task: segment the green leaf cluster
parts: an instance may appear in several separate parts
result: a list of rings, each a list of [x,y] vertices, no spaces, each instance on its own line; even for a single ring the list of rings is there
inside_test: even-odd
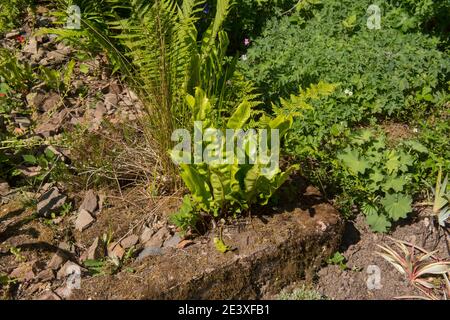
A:
[[[384,136],[377,136],[367,128],[354,135],[347,146],[337,154],[336,168],[339,172],[340,179],[347,191],[355,197],[355,201],[367,218],[368,223],[374,231],[385,232],[389,229],[392,223],[406,217],[412,210],[412,202],[413,184],[417,183],[415,168],[417,158],[410,148],[399,146],[395,149],[388,146]],[[426,151],[425,147],[414,141],[417,150]]]
[[[230,216],[236,216],[250,209],[253,204],[266,205],[275,192],[287,179],[296,166],[292,166],[285,171],[281,171],[278,167],[274,168],[260,162],[239,164],[236,156],[233,163],[214,162],[197,164],[180,163],[181,177],[191,194],[185,197],[181,209],[172,218],[172,222],[183,229],[194,228],[200,219],[202,213],[211,214],[216,218]],[[214,106],[201,88],[197,88],[195,96],[188,95],[186,99],[192,111],[194,121],[203,121],[205,125],[203,133],[208,129],[224,123],[224,129],[234,129],[235,134],[233,138],[234,144],[233,154],[237,154],[237,142],[239,129],[245,130],[250,129],[267,129],[270,137],[270,131],[275,129],[279,130],[279,135],[281,139],[293,124],[293,115],[282,114],[272,117],[262,115],[254,110],[251,102],[243,100],[231,114],[219,123],[212,117]],[[244,148],[246,159],[250,159],[250,150],[247,139]],[[224,143],[217,147],[223,149],[223,159],[227,158],[227,151]],[[204,148],[211,147],[214,142],[205,143]],[[268,152],[272,152],[269,141],[268,146]],[[247,136],[249,140],[252,136]]]

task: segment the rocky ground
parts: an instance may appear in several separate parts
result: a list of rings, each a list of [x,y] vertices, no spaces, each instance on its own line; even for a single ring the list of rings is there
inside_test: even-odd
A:
[[[147,281],[141,277],[155,268],[149,261],[164,261],[167,265],[170,257],[195,252],[210,252],[212,240],[217,230],[202,237],[180,236],[168,221],[168,214],[176,210],[180,202],[181,194],[161,197],[149,195],[145,188],[139,186],[118,191],[112,188],[94,189],[90,186],[75,189],[66,182],[52,182],[41,185],[32,192],[0,180],[0,275],[5,274],[8,278],[0,278],[0,293],[4,298],[57,300],[76,298],[95,298],[104,297],[125,298],[133,296],[126,292],[110,292],[114,287],[104,285],[111,277]],[[137,96],[108,71],[106,58],[101,54],[81,59],[78,52],[69,46],[55,41],[53,35],[34,35],[35,28],[52,26],[52,21],[45,7],[38,7],[36,19],[25,22],[23,27],[6,34],[0,41],[0,47],[16,50],[20,61],[63,73],[74,60],[72,81],[64,87],[51,88],[41,80],[28,92],[23,92],[18,97],[27,108],[13,110],[10,119],[13,130],[22,140],[37,141],[58,156],[69,167],[73,164],[74,156],[73,151],[61,146],[61,141],[81,127],[92,133],[107,134],[105,122],[120,127],[122,123],[134,122],[141,117],[143,108]],[[345,267],[324,263],[315,275],[309,277],[309,284],[324,296],[333,299],[391,299],[396,296],[418,294],[395,269],[373,253],[379,249],[375,245],[389,242],[386,237],[372,233],[361,218],[347,222],[340,250],[346,260]],[[449,258],[444,235],[437,239],[435,234],[430,235],[430,226],[417,212],[412,218],[396,227],[391,235],[396,238],[416,243],[430,250],[437,249],[441,258]],[[381,288],[373,290],[367,288],[368,268],[372,264],[381,269]],[[310,207],[296,213],[304,221],[314,221],[314,229],[319,224],[320,235],[327,235],[327,226],[316,221]],[[227,241],[240,243],[240,250],[245,252],[241,237],[246,231],[235,225],[223,225],[233,231]],[[77,271],[88,288],[87,293],[74,296],[69,284],[77,280]],[[21,177],[32,177],[41,173],[39,165],[28,165],[20,168]],[[262,290],[252,297],[274,298],[273,290]],[[236,223],[251,227],[253,217]],[[270,270],[273,266],[269,260],[266,267]],[[89,147],[81,145],[77,149],[82,150]],[[229,253],[230,260],[234,259],[233,253]],[[283,258],[291,253],[285,251]],[[292,239],[300,234],[291,234]],[[341,236],[335,234],[334,241]],[[272,234],[266,239],[274,239]],[[299,279],[306,274],[298,274]],[[264,269],[264,264],[257,267]]]

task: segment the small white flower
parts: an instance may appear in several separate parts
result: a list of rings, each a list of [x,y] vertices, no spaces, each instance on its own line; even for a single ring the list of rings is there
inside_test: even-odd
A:
[[[246,56],[245,54],[241,56],[241,60],[243,61],[247,61],[248,58],[247,55]]]
[[[345,94],[351,97],[353,94],[353,92],[348,89],[347,88],[344,92]]]
[[[419,131],[418,128],[413,128],[413,132],[416,133],[420,132]]]

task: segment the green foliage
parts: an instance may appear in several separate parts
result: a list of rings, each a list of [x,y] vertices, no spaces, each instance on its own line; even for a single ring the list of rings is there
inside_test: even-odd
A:
[[[9,50],[5,49],[0,49],[0,78],[2,85],[2,91],[6,93],[9,91],[13,90],[17,92],[22,92],[28,89],[33,83],[36,79],[35,75],[30,65],[19,61],[13,52]]]
[[[234,0],[234,5],[230,13],[229,18],[224,26],[230,37],[230,48],[231,52],[242,51],[245,49],[244,39],[252,39],[258,36],[261,32],[266,22],[275,16],[279,16],[284,13],[295,7],[299,1],[297,0]],[[217,0],[208,0],[203,12],[204,18],[200,23],[200,28],[202,28],[203,21],[208,21],[212,11],[216,5]],[[308,1],[303,0],[301,3],[315,2],[310,0]]]
[[[446,104],[448,105],[440,107],[438,112],[427,118],[419,119],[417,124],[418,134],[417,138],[419,142],[427,148],[427,157],[423,159],[420,164],[421,170],[423,171],[422,176],[430,178],[426,180],[431,184],[434,183],[434,179],[438,174],[440,167],[446,172],[450,172],[450,148],[448,148],[448,141],[450,141],[450,104]]]
[[[327,263],[333,265],[338,265],[341,270],[345,270],[349,267],[346,264],[346,258],[339,252],[337,252],[327,260]]]
[[[22,255],[21,250],[20,248],[15,247],[11,246],[9,252],[14,255],[16,261],[21,262],[25,261],[26,260],[24,256]]]
[[[201,16],[203,0],[189,0],[178,3],[173,0],[163,0],[153,1],[135,0],[125,3],[115,0],[104,0],[93,6],[88,2],[79,0],[83,18],[81,30],[50,29],[41,31],[60,35],[61,39],[69,39],[81,42],[85,39],[104,49],[108,55],[115,70],[120,70],[137,92],[145,104],[149,115],[147,133],[156,146],[166,172],[170,175],[175,173],[175,168],[166,152],[172,147],[171,135],[175,128],[191,128],[189,109],[184,102],[186,94],[194,94],[195,87],[200,86],[209,96],[215,94],[214,90],[225,87],[224,78],[228,78],[228,69],[225,65],[225,55],[228,44],[228,38],[222,27],[231,5],[231,0],[221,0],[217,2],[214,18],[210,20],[205,31],[200,36],[196,26]],[[217,95],[218,99],[222,99],[223,95]]]
[[[215,237],[214,239],[214,243],[216,250],[222,253],[225,253],[231,250],[231,247],[228,246],[224,243],[223,239],[219,238],[220,237]]]
[[[403,146],[399,145],[394,149],[387,146],[384,136],[376,136],[370,131],[366,129],[354,135],[347,146],[342,150],[338,152],[335,164],[334,173],[338,183],[343,187],[345,193],[351,195],[353,202],[359,205],[362,211],[366,215],[368,224],[377,232],[386,232],[394,221],[405,218],[412,210],[412,194],[418,190],[420,179],[416,170],[418,156],[416,151],[406,146],[411,145],[405,142]]]
[[[191,195],[186,197],[179,212],[173,216],[172,222],[181,228],[194,227],[200,216],[200,212],[212,213],[215,218],[224,217],[232,214],[236,215],[250,209],[252,205],[257,204],[266,205],[274,193],[286,180],[295,167],[290,168],[282,173],[278,167],[274,168],[259,161],[254,164],[239,164],[237,157],[232,164],[225,164],[219,160],[226,160],[227,152],[225,142],[223,138],[216,147],[223,151],[222,158],[217,161],[206,162],[199,164],[192,164],[180,163],[181,176]],[[276,129],[280,130],[280,139],[284,136],[294,120],[292,115],[279,115],[273,118],[264,115],[258,119],[254,119],[259,114],[252,109],[252,104],[248,101],[243,101],[229,117],[214,118],[214,107],[211,102],[215,99],[210,100],[202,89],[197,88],[195,96],[186,96],[193,115],[193,121],[203,121],[204,127],[202,133],[211,128],[219,128],[223,121],[226,129],[234,129],[233,144],[233,155],[237,154],[238,129],[244,130],[252,128],[267,129],[269,137],[271,130]],[[248,134],[244,139],[246,160],[250,158],[249,140],[254,138]],[[184,154],[178,154],[172,151],[172,157],[178,161],[183,158]],[[213,147],[216,141],[211,141],[205,145],[205,149]],[[271,146],[269,142],[268,153],[272,152]],[[254,117],[253,121],[249,120]]]
[[[420,33],[410,33],[406,34],[390,25],[391,19],[383,15],[381,30],[371,30],[367,28],[367,8],[372,2],[368,0],[358,1],[325,1],[321,10],[315,10],[314,17],[306,21],[294,20],[292,16],[287,16],[280,19],[272,19],[265,28],[260,38],[256,39],[246,55],[248,60],[241,62],[242,70],[247,77],[263,88],[266,99],[276,100],[276,96],[287,96],[299,86],[305,87],[320,80],[341,84],[341,90],[329,103],[333,106],[334,114],[342,114],[341,119],[346,115],[346,120],[360,121],[369,115],[378,114],[390,115],[399,114],[419,104],[428,104],[435,101],[435,94],[442,90],[448,75],[450,65],[444,54],[436,49],[439,43],[437,39],[428,37]],[[418,94],[423,91],[434,92],[431,96]],[[392,9],[390,5],[384,3],[385,10]]]
[[[0,4],[0,34],[8,31],[15,27],[20,20],[21,22],[20,16],[24,13],[25,9],[33,2],[30,0],[3,0]]]
[[[48,88],[60,93],[65,94],[69,91],[72,77],[75,65],[75,60],[71,60],[64,68],[60,70],[50,69],[43,66],[39,67],[40,71],[39,78],[40,80],[44,81]]]
[[[285,292],[283,292],[278,295],[278,299],[281,300],[326,300],[326,297],[323,296],[317,291],[304,285],[303,285],[299,288],[294,289],[291,293]]]
[[[438,175],[436,179],[436,186],[432,189],[434,197],[433,208],[433,213],[437,221],[440,226],[445,227],[446,223],[450,216],[450,187],[448,184],[448,175],[445,176],[444,180],[442,180],[442,171],[440,168]]]
[[[450,23],[448,19],[448,15],[450,11],[450,0],[444,0],[436,1],[430,0],[402,0],[396,2],[399,6],[394,13],[397,18],[398,24],[396,25],[403,30],[416,29],[420,28],[433,33],[444,37],[448,42],[448,31],[450,27]],[[390,1],[394,3],[396,1]]]

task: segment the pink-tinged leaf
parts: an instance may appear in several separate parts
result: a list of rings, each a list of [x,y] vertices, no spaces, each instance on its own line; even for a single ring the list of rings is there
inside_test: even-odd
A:
[[[421,285],[426,288],[431,289],[435,289],[435,286],[431,283],[423,279],[416,279],[414,282]]]
[[[427,297],[417,296],[400,296],[398,297],[394,297],[394,299],[403,300],[427,300],[427,301],[431,299]]]
[[[382,253],[376,253],[379,255],[392,265],[401,273],[405,275],[406,275],[406,271],[404,269],[401,265],[402,264],[397,263],[395,259],[394,259],[389,255]]]
[[[433,251],[422,256],[417,260],[420,262],[421,262],[428,259],[433,257],[435,253],[437,253],[438,250],[434,250],[436,251]]]
[[[404,266],[405,268],[407,267],[407,263],[404,258],[403,258],[395,251],[388,247],[377,245],[380,248],[386,252],[388,256],[389,256],[395,261],[399,264]]]
[[[437,263],[432,263],[424,267],[418,272],[416,276],[419,277],[425,274],[445,274],[449,272],[450,272],[450,262],[435,262]]]

